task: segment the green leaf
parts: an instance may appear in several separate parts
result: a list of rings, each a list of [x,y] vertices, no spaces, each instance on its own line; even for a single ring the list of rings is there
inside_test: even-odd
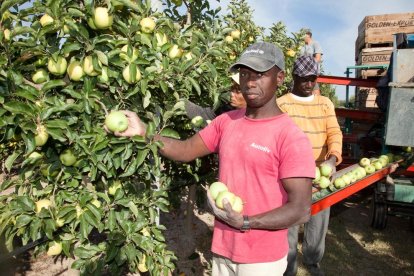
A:
[[[160,133],[161,136],[168,137],[176,139],[180,139],[180,136],[178,132],[172,129],[168,128],[164,128]]]
[[[20,208],[24,211],[29,212],[34,210],[35,206],[35,204],[31,198],[28,197],[30,196],[21,196],[17,197],[17,203]]]
[[[33,115],[34,112],[31,106],[22,102],[15,101],[11,101],[3,104],[3,107],[14,114]]]
[[[143,107],[146,108],[148,107],[151,102],[151,93],[148,91],[146,91],[145,96],[143,100]]]
[[[74,255],[82,259],[89,259],[95,255],[96,253],[96,251],[92,250],[89,248],[85,248],[81,246],[74,248]]]
[[[21,153],[15,151],[14,153],[7,157],[7,158],[5,162],[5,166],[8,172],[10,172],[11,169],[15,160],[18,158]]]
[[[46,123],[47,128],[52,128],[67,129],[68,127],[68,122],[69,121],[60,119],[57,119],[53,120],[48,120]]]
[[[189,77],[188,78],[190,81],[192,85],[195,89],[198,95],[200,96],[201,94],[201,90],[199,85],[193,78]]]
[[[66,86],[66,82],[65,82],[62,80],[52,80],[43,85],[42,90],[44,92],[46,92],[54,88],[62,86]]]
[[[21,227],[25,226],[31,222],[32,218],[32,216],[28,215],[23,215],[25,214],[18,216],[16,220],[16,225],[14,225],[18,228],[22,228]]]
[[[108,64],[108,59],[106,55],[102,52],[97,50],[95,50],[95,52],[97,55],[99,60],[102,64],[107,66]]]
[[[145,150],[139,150],[135,159],[131,164],[130,162],[130,164],[125,172],[118,177],[127,177],[133,175],[137,169],[143,162],[148,154],[149,150],[147,149]]]
[[[128,204],[128,206],[130,210],[134,215],[137,219],[138,217],[138,209],[134,202],[130,201]]]
[[[116,210],[112,209],[109,211],[108,220],[108,227],[109,231],[113,232],[116,226],[116,220],[115,211]]]

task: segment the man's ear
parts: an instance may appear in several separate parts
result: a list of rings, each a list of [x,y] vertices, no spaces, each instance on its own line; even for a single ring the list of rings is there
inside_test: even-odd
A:
[[[277,84],[279,88],[283,83],[285,78],[285,72],[281,70],[277,73]]]

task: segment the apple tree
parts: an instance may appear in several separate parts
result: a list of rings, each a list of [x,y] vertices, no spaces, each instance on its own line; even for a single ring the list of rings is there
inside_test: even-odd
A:
[[[159,211],[169,211],[168,189],[184,169],[191,172],[196,165],[175,165],[160,158],[157,150],[160,144],[151,140],[156,133],[174,138],[185,138],[193,133],[183,110],[183,99],[201,99],[205,103],[217,105],[224,85],[228,82],[227,68],[230,61],[223,47],[227,33],[231,32],[215,10],[199,1],[184,1],[192,21],[176,21],[174,14],[180,1],[167,2],[167,7],[161,11],[152,8],[150,1],[110,0],[68,0],[30,1],[8,0],[1,3],[0,49],[0,156],[3,161],[1,170],[7,174],[0,191],[12,190],[7,196],[0,196],[0,235],[4,235],[8,249],[43,239],[48,240],[35,248],[34,256],[47,252],[50,256],[62,255],[75,260],[72,266],[85,274],[94,273],[150,272],[155,275],[166,275],[174,269],[175,254],[168,249],[163,234],[165,227],[159,223]],[[121,109],[134,110],[147,125],[147,137],[119,138],[103,128],[108,114]],[[122,119],[112,118],[110,124],[114,131],[122,124]]]

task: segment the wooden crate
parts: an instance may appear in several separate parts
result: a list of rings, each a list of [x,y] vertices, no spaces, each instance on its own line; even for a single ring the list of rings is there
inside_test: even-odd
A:
[[[361,22],[358,27],[358,36],[355,47],[356,51],[356,60],[359,55],[360,48],[371,48],[380,46],[392,46],[394,38],[393,34],[398,33],[414,33],[414,12],[410,12],[408,13],[386,14],[380,15],[366,16]]]
[[[355,105],[357,109],[362,110],[378,110],[378,107],[375,101],[378,94],[378,92],[376,88],[372,88],[358,87],[356,91]]]
[[[381,47],[379,48],[365,48],[360,51],[357,61],[357,65],[389,65],[390,59],[393,49],[392,47]],[[388,70],[385,69],[358,69],[356,72],[356,77],[365,79],[371,77],[377,77],[384,76]]]

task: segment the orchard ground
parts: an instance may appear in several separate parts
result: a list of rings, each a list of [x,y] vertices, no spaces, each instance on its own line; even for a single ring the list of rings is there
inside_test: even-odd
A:
[[[326,241],[326,250],[324,258],[321,264],[327,275],[414,275],[414,233],[407,218],[401,217],[388,216],[388,223],[385,229],[381,231],[371,228],[369,216],[372,188],[368,187],[364,190],[331,207],[331,217],[328,235]],[[186,216],[187,210],[191,210],[187,205],[187,196],[183,195],[183,200],[180,208],[161,216],[161,221],[168,229],[165,234],[168,245],[178,256],[177,269],[173,274],[182,276],[187,275],[210,275],[211,268],[210,263],[211,258],[210,247],[212,232],[213,218],[203,207],[194,209],[194,217]],[[60,259],[53,259],[44,255],[35,260],[22,261],[15,274],[8,275],[77,275],[75,271],[69,271],[67,262]],[[310,275],[301,264],[298,271],[298,276]]]

